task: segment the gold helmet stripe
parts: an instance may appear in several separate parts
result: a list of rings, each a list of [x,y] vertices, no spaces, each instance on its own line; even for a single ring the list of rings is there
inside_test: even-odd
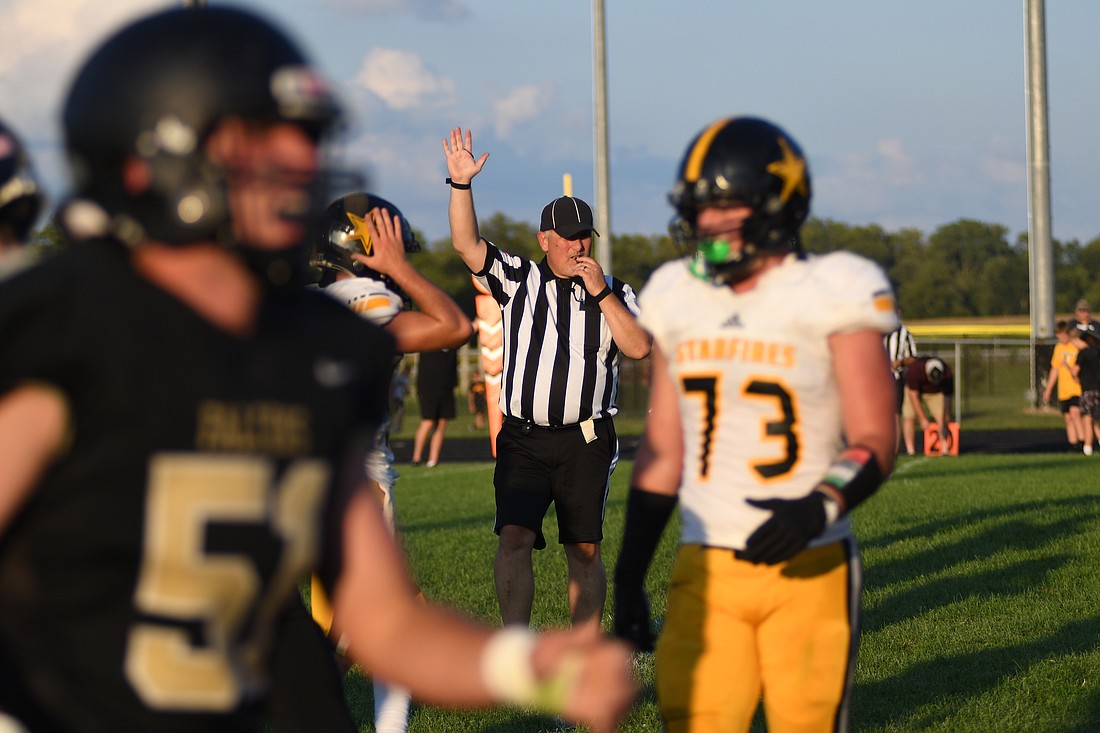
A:
[[[733,118],[727,118],[716,121],[699,136],[689,154],[684,174],[685,182],[695,182],[700,178],[703,162],[713,140],[717,135]]]

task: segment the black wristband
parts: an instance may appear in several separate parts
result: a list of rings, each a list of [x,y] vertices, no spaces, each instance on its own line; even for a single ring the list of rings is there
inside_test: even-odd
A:
[[[460,190],[471,190],[471,184],[469,183],[463,184],[454,182],[450,177],[445,179],[445,183],[449,184],[452,188]]]
[[[599,293],[593,296],[590,296],[593,302],[597,304],[601,302],[612,293],[610,286],[605,286],[605,288]]]
[[[874,453],[871,449],[857,444],[847,447],[828,469],[816,488],[837,501],[841,514],[849,512],[879,489],[885,479],[879,467]]]
[[[665,527],[678,503],[678,496],[653,493],[632,485],[627,497],[626,520],[624,525],[622,545],[614,573],[616,584],[641,586]]]

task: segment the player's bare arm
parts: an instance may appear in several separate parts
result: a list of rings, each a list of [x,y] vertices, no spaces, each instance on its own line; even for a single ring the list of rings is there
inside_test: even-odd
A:
[[[860,445],[872,449],[884,480],[893,469],[895,457],[896,424],[894,404],[894,386],[887,357],[881,345],[882,334],[871,329],[831,335],[829,341],[841,404],[845,435],[849,445]]]
[[[365,220],[373,245],[371,255],[353,254],[353,258],[370,268],[388,276],[408,295],[419,311],[403,311],[395,316],[385,328],[395,338],[397,351],[405,353],[416,353],[457,347],[468,341],[474,331],[472,323],[453,300],[442,290],[422,275],[406,258],[402,237],[401,221],[382,208],[378,208]]]
[[[644,589],[645,578],[654,553],[677,501],[683,462],[683,447],[677,387],[668,372],[666,360],[659,347],[653,349],[649,404],[645,432],[637,453],[627,504],[627,515],[620,555],[614,573],[615,616],[614,627],[617,636],[629,642],[639,651],[653,651],[655,639],[651,622],[648,597]]]
[[[651,372],[649,400],[644,433],[637,452],[631,480],[631,485],[653,493],[674,495],[678,492],[683,466],[683,443],[678,390],[668,370],[667,358],[659,346],[654,346],[651,355]]]
[[[453,246],[471,271],[478,272],[484,267],[486,246],[480,235],[474,207],[471,183],[483,168],[490,153],[483,153],[475,159],[472,152],[472,131],[466,130],[464,134],[461,127],[455,127],[443,141],[443,146],[449,177],[452,182],[449,205],[449,219]]]
[[[44,385],[28,385],[16,388],[0,397],[0,472],[0,534],[26,500],[41,476],[63,447],[69,420],[69,408],[63,396],[56,390]]]
[[[350,654],[358,661],[393,683],[408,687],[417,698],[432,704],[459,706],[483,706],[508,700],[509,692],[494,684],[492,672],[485,671],[495,663],[486,654],[499,633],[443,608],[417,602],[398,548],[385,526],[378,506],[364,491],[350,503],[344,522],[344,569],[333,596],[336,615],[344,619]],[[567,690],[559,712],[600,732],[609,733],[631,704],[635,692],[627,648],[579,631],[569,630],[538,638],[521,651],[522,638],[514,651],[521,652],[511,675],[530,673],[534,685],[553,679],[564,681]],[[504,659],[513,651],[499,647],[494,651]],[[424,658],[434,659],[429,667],[421,663]]]

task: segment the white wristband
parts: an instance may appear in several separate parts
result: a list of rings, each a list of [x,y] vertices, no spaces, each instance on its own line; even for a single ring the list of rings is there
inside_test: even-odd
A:
[[[583,668],[583,661],[578,653],[571,652],[564,655],[553,674],[541,681],[536,680],[532,663],[532,655],[536,642],[536,636],[524,626],[509,626],[493,634],[482,653],[481,662],[482,678],[491,694],[501,702],[521,706],[529,706],[541,711],[556,714],[562,712],[570,695],[580,680]]]
[[[509,626],[493,634],[483,650],[481,660],[481,672],[484,683],[492,695],[502,702],[518,705],[529,704],[537,695],[537,686],[531,659],[536,642],[535,635],[523,626]]]

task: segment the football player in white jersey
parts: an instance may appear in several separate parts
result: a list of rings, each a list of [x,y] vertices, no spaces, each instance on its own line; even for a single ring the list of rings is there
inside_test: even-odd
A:
[[[311,264],[321,270],[322,276],[319,284],[324,292],[388,332],[395,339],[398,354],[415,353],[460,347],[473,335],[473,323],[450,297],[411,265],[404,255],[421,250],[409,223],[395,205],[373,194],[359,192],[345,195],[331,203],[325,211],[325,234],[312,243]],[[387,519],[393,521],[392,490],[397,474],[392,468],[393,456],[383,436],[379,462],[372,466],[372,479],[378,483]],[[416,306],[417,310],[404,310],[405,300]]]
[[[894,385],[881,336],[897,327],[894,297],[884,273],[869,260],[844,252],[806,257],[797,239],[810,207],[810,177],[799,145],[779,127],[762,119],[742,117],[716,121],[689,145],[670,198],[677,211],[673,234],[692,246],[692,256],[662,265],[640,293],[641,321],[655,340],[649,415],[633,473],[622,549],[616,573],[616,632],[646,650],[653,645],[644,577],[660,535],[678,500],[683,527],[656,656],[657,696],[662,716],[670,733],[748,731],[761,696],[771,733],[845,731],[859,633],[861,566],[847,514],[876,490],[893,468],[895,436]]]
[[[398,354],[458,348],[473,334],[473,323],[444,291],[429,281],[407,261],[405,255],[421,249],[409,223],[394,204],[372,194],[357,191],[338,198],[326,207],[324,232],[311,243],[311,264],[321,270],[321,290],[395,337]],[[367,459],[367,473],[375,488],[391,531],[395,530],[393,488],[398,475],[393,466],[394,456],[388,442],[388,424],[381,431]],[[410,701],[408,691],[387,686],[374,678],[375,727],[378,733],[404,733],[407,729]],[[315,577],[311,590],[313,618],[328,632],[333,622],[330,608]],[[406,299],[419,310],[404,310]]]
[[[408,263],[405,254],[421,250],[408,221],[392,203],[373,194],[353,193],[336,198],[324,211],[323,226],[310,243],[310,264],[321,272],[320,289],[395,338],[398,354],[457,347],[473,334],[473,324],[451,298]],[[323,709],[329,730],[354,730],[354,722],[344,703],[342,686],[312,670],[294,669],[280,668],[276,678],[276,702],[269,715],[277,733],[315,730],[318,712]],[[381,426],[366,459],[366,470],[391,533],[396,532],[393,498],[394,484],[398,477],[388,439],[388,425]],[[404,733],[408,728],[410,698],[407,690],[389,686],[374,677],[374,723],[377,733]],[[331,606],[316,575],[309,584],[312,618],[341,648],[346,641],[340,635],[338,620],[334,632]],[[284,627],[281,643],[298,650],[300,656],[309,643],[309,632],[300,627],[298,616],[293,616]],[[417,306],[417,310],[405,309],[406,303]]]

